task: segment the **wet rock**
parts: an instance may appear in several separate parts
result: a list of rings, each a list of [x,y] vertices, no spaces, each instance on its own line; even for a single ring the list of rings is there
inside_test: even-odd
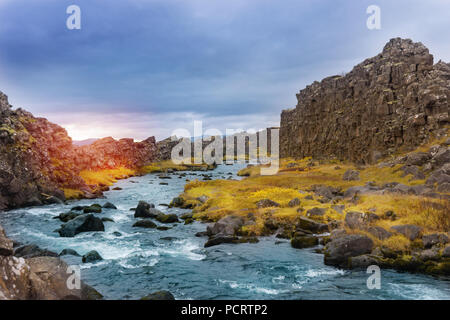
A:
[[[219,235],[234,236],[239,229],[243,226],[244,222],[243,218],[242,217],[234,216],[228,216],[221,219],[213,225],[207,227],[207,235],[211,237],[214,236]]]
[[[309,219],[305,217],[299,217],[299,220],[297,224],[297,227],[301,229],[307,230],[316,233],[328,232],[328,226],[325,224],[317,222],[311,219]]]
[[[97,218],[91,214],[88,214],[79,216],[72,220],[62,225],[58,232],[61,237],[73,237],[77,234],[84,232],[99,231],[105,231],[104,225],[101,219]]]
[[[102,222],[110,222],[114,223],[115,221],[111,218],[105,217],[103,217],[101,218]]]
[[[181,214],[180,219],[185,220],[194,218],[193,217],[193,213],[186,213],[182,215]]]
[[[139,201],[139,203],[135,211],[134,217],[137,218],[155,218],[158,214],[162,213],[159,210],[155,209],[155,206],[144,201]]]
[[[140,299],[143,300],[151,300],[155,301],[170,300],[175,300],[174,296],[168,291],[159,291],[152,293]]]
[[[183,206],[185,202],[183,198],[181,197],[177,197],[173,198],[173,199],[169,205],[169,207],[181,207]]]
[[[352,169],[348,170],[344,173],[343,178],[344,181],[355,181],[360,180],[359,172],[355,170],[350,170]]]
[[[32,245],[25,245],[15,249],[14,252],[14,256],[19,257],[21,257],[27,259],[37,257],[47,256],[52,257],[57,257],[58,255],[57,253],[44,249],[42,249],[36,245],[34,244],[30,244]]]
[[[123,190],[123,189],[119,187],[115,187],[111,190],[118,191]]]
[[[276,202],[269,199],[263,199],[259,201],[256,204],[258,208],[278,207],[280,207],[280,204]]]
[[[186,219],[184,223],[185,225],[192,224],[195,220],[191,218],[187,218],[189,219]]]
[[[171,227],[163,226],[158,226],[156,229],[160,231],[166,231],[171,229]]]
[[[98,204],[94,204],[90,206],[84,208],[83,211],[85,213],[101,213],[102,211],[102,207]]]
[[[103,206],[103,208],[108,209],[118,210],[117,209],[117,207],[113,204],[110,202],[106,202]]]
[[[79,216],[83,215],[85,213],[68,212],[66,213],[62,213],[54,218],[54,219],[58,219],[62,221],[63,222],[67,222],[74,219]]]
[[[204,232],[198,232],[194,235],[197,237],[207,237],[208,235],[206,231],[202,231]]]
[[[307,248],[315,246],[319,244],[319,241],[317,237],[311,236],[302,236],[300,237],[296,237],[292,239],[291,240],[291,246],[294,248],[300,249]]]
[[[74,206],[76,207],[72,207],[70,211],[83,211],[85,207],[86,206]]]
[[[380,259],[375,256],[366,254],[367,255],[362,255],[354,257],[350,257],[349,260],[349,268],[354,269],[365,269],[370,266],[373,265],[379,265],[380,263]]]
[[[430,248],[436,245],[444,245],[448,243],[449,241],[449,239],[447,235],[442,233],[434,233],[436,234],[431,234],[425,235],[422,237],[422,241],[425,248]]]
[[[155,223],[150,220],[145,219],[143,220],[137,221],[137,222],[133,224],[133,227],[150,228],[155,228],[158,226]]]
[[[233,243],[239,239],[239,238],[235,236],[222,235],[218,235],[211,238],[206,242],[204,246],[205,248],[222,244],[229,243]]]
[[[362,235],[346,235],[330,241],[325,247],[324,250],[325,255],[324,257],[324,261],[326,265],[330,265],[344,267],[344,268],[349,267],[349,258],[358,256],[368,254],[372,251],[373,245],[373,241],[366,236]]]
[[[299,198],[295,198],[291,200],[290,200],[288,204],[288,206],[292,208],[295,207],[299,206],[301,203]]]
[[[76,251],[72,249],[63,249],[59,254],[58,256],[72,255],[73,256],[80,256],[77,251]]]
[[[97,251],[93,250],[89,252],[82,256],[82,262],[85,263],[90,263],[103,260],[103,259],[101,256]]]
[[[418,226],[414,225],[399,225],[391,227],[391,231],[392,230],[399,233],[403,235],[410,240],[413,241],[421,236],[422,230],[422,228]]]
[[[168,214],[160,213],[154,218],[158,221],[162,223],[178,223],[179,221],[178,216],[175,214]]]

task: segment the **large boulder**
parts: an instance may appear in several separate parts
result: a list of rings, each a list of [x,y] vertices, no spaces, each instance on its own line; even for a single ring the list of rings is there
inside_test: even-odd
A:
[[[140,201],[137,207],[136,208],[134,216],[136,218],[155,218],[158,214],[162,213],[161,211],[157,210],[153,204],[150,204],[144,201]]]
[[[221,219],[212,226],[208,226],[207,229],[207,234],[210,238],[217,235],[234,236],[239,229],[243,226],[244,222],[243,218],[242,217],[234,216],[228,216]]]
[[[331,241],[325,246],[324,251],[325,254],[324,259],[325,264],[328,265],[337,266],[345,268],[349,267],[349,258],[371,253],[373,246],[373,241],[369,237],[362,235],[352,234],[354,235],[346,235],[335,239]]]
[[[313,236],[302,236],[298,237],[295,237],[291,239],[291,245],[293,248],[300,249],[306,248],[313,247],[319,244],[319,240],[317,237]]]
[[[179,221],[178,216],[175,214],[165,214],[161,212],[162,213],[157,214],[156,219],[158,221],[162,223],[178,223]]]
[[[101,299],[102,295],[82,281],[79,282],[80,286],[75,286],[76,282],[74,278],[75,273],[71,272],[68,265],[63,261],[55,257],[38,257],[27,259],[12,256],[0,258],[0,300],[6,299],[7,300],[94,300]],[[73,284],[73,287],[68,287],[68,283]]]
[[[150,220],[144,219],[143,220],[137,221],[137,222],[133,224],[133,227],[150,228],[155,228],[158,226],[155,223]]]
[[[310,231],[314,233],[321,233],[326,232],[329,230],[328,225],[314,221],[315,220],[300,216],[296,227],[305,230]]]
[[[410,240],[413,241],[420,237],[422,232],[423,228],[420,227],[415,225],[408,224],[406,225],[398,225],[391,227],[391,231],[392,230],[403,235]]]
[[[433,247],[435,245],[443,245],[449,242],[449,239],[447,235],[442,233],[436,233],[432,234],[424,235],[422,238],[422,240],[424,247],[428,249],[429,248]]]
[[[377,238],[381,240],[384,240],[390,238],[392,235],[392,233],[379,226],[372,226],[367,229],[368,232]]]
[[[209,238],[209,239],[205,244],[204,246],[205,248],[222,244],[229,243],[236,243],[239,239],[239,238],[235,236],[225,235],[219,235],[221,234]]]
[[[86,214],[77,217],[62,225],[58,232],[61,237],[73,237],[78,234],[84,232],[101,231],[105,231],[104,225],[101,219],[96,217],[91,214]]]
[[[94,250],[90,251],[82,256],[82,262],[85,263],[89,263],[103,260],[103,258],[101,256],[97,251]]]

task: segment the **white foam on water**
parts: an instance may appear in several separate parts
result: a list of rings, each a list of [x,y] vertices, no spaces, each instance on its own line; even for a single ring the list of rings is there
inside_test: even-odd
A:
[[[446,292],[446,291],[441,290],[422,284],[408,284],[388,283],[389,288],[393,291],[393,293],[406,299],[419,300],[450,300],[450,290]]]
[[[285,293],[290,291],[288,290],[284,290],[269,288],[260,287],[253,284],[238,283],[237,281],[227,280],[223,280],[219,279],[219,282],[223,284],[227,285],[232,289],[242,289],[247,290],[253,292],[265,294],[270,295],[277,295],[281,293]]]
[[[206,255],[193,252],[194,251],[200,249],[200,246],[197,244],[188,240],[178,240],[173,242],[176,248],[170,247],[169,248],[161,246],[157,249],[160,254],[167,254],[173,256],[184,256],[190,260],[199,261],[205,259]]]
[[[340,269],[310,269],[305,272],[304,276],[310,278],[314,278],[324,276],[344,275],[345,273],[345,271]]]
[[[130,263],[126,262],[129,260],[127,259],[122,259],[117,263],[122,267],[128,269],[135,269],[145,267],[151,267],[155,265],[159,262],[159,259],[154,258],[147,262],[141,263],[134,265]]]
[[[282,275],[272,278],[272,282],[275,283],[282,283],[283,281],[284,279],[285,281],[285,276],[283,275]]]

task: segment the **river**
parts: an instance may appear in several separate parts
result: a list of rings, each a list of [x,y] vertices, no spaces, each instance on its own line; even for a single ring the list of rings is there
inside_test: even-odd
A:
[[[124,190],[105,192],[106,199],[72,201],[65,205],[53,205],[8,211],[0,215],[0,221],[10,238],[25,244],[32,243],[55,252],[68,248],[74,249],[82,255],[91,250],[97,250],[105,260],[83,264],[80,257],[64,256],[64,260],[71,265],[80,265],[82,279],[103,294],[106,299],[138,299],[156,290],[168,290],[178,299],[420,299],[450,299],[450,280],[417,274],[401,273],[391,270],[381,270],[381,289],[368,289],[366,283],[370,275],[363,271],[346,271],[324,265],[323,255],[315,253],[313,249],[294,250],[287,241],[270,237],[261,238],[258,244],[225,244],[208,248],[202,247],[207,239],[194,236],[196,232],[205,231],[205,223],[196,222],[190,225],[176,224],[169,230],[144,229],[131,227],[136,220],[130,208],[136,207],[139,200],[154,203],[159,210],[180,215],[188,211],[159,205],[167,204],[182,192],[187,179],[201,178],[199,173],[188,173],[184,179],[172,174],[172,179],[161,180],[154,174],[119,181],[114,185]],[[61,221],[52,218],[76,205],[104,204],[108,201],[116,205],[119,210],[105,209],[98,216],[112,218],[115,222],[105,222],[105,232],[82,233],[73,238],[61,238],[54,230],[59,228]],[[237,163],[231,166],[222,165],[210,172],[214,179],[231,177],[241,179],[235,174],[246,165]],[[159,185],[163,181],[169,185]]]

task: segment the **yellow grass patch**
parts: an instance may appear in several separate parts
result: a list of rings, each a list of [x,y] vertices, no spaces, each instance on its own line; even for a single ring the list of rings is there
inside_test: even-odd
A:
[[[125,178],[125,177],[134,175],[136,172],[133,170],[123,167],[113,169],[108,169],[96,171],[85,170],[80,172],[80,175],[87,185],[101,185],[110,186],[114,184],[119,179]]]

